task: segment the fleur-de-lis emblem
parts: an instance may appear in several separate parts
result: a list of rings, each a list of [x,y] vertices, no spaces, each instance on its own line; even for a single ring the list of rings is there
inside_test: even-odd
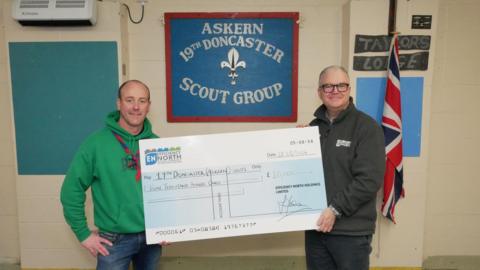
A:
[[[228,77],[232,78],[231,79],[231,85],[235,85],[236,83],[236,79],[238,76],[236,69],[240,67],[245,68],[246,68],[246,64],[245,61],[239,61],[239,55],[238,51],[234,48],[231,48],[227,54],[228,62],[223,60],[220,64],[221,68],[229,68],[229,72]]]

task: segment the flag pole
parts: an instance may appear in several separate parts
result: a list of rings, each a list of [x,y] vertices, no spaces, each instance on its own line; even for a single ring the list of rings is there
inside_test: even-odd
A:
[[[390,0],[389,3],[389,9],[388,28],[388,35],[391,36],[395,33],[396,33],[396,22],[397,4],[397,0]]]
[[[383,112],[382,119],[382,127],[384,131],[386,152],[386,166],[384,180],[384,192],[383,201],[381,209],[383,216],[395,223],[394,213],[396,204],[400,198],[404,197],[403,180],[403,160],[402,137],[402,128],[400,82],[400,67],[398,45],[398,34],[393,32],[387,66],[387,78]]]

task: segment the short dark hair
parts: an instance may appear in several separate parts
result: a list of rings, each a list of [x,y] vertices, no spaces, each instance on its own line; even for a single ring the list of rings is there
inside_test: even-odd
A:
[[[124,82],[119,86],[117,96],[118,94],[118,99],[121,99],[121,94],[122,90],[127,84],[132,83],[137,83],[141,85],[147,90],[148,94],[148,100],[150,100],[150,91],[148,86],[144,83],[139,80],[133,79],[132,80],[128,80]]]

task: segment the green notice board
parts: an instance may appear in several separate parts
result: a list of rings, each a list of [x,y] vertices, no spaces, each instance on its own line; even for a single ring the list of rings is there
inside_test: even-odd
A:
[[[118,69],[117,46],[116,42],[9,42],[9,50],[12,85],[18,171],[19,175],[48,175],[65,174],[74,154],[81,143],[90,133],[104,126],[104,120],[107,113],[115,109],[116,92],[118,87]]]

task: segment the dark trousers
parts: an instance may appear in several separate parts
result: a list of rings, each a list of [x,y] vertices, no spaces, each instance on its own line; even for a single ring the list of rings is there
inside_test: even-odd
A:
[[[336,235],[326,234],[315,231],[305,231],[305,239],[306,261],[308,270],[369,270],[369,256],[372,250],[371,245],[372,235],[358,236]]]

